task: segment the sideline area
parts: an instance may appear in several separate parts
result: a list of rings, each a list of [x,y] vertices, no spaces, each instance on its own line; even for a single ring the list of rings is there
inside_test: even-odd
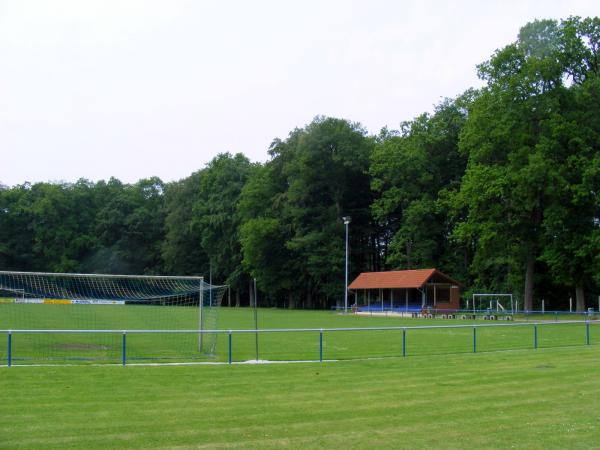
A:
[[[342,364],[292,364],[272,365],[124,367],[29,367],[3,371],[0,384],[4,400],[0,405],[0,434],[3,448],[61,447],[91,449],[113,447],[144,448],[195,447],[271,448],[290,447],[364,448],[373,447],[449,447],[592,448],[600,441],[600,430],[596,400],[600,394],[600,346],[455,355],[446,355],[366,361],[348,361]]]

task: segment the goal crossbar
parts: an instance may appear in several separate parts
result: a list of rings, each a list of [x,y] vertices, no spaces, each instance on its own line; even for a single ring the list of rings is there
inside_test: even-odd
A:
[[[32,275],[37,276],[44,276],[63,277],[76,278],[80,277],[93,278],[138,279],[169,279],[192,280],[202,281],[205,277],[197,276],[179,276],[157,275],[138,275],[116,274],[79,273],[65,273],[43,272],[6,271],[0,271],[0,275],[17,275],[28,276]]]
[[[144,301],[170,301],[178,298],[193,297],[198,301],[199,292],[203,291],[207,293],[212,300],[212,291],[223,290],[225,286],[212,285],[205,282],[203,277],[193,276],[122,275],[104,274],[25,272],[0,271],[0,291],[19,292],[24,292],[26,297],[40,297],[45,298],[86,300],[95,299],[108,299],[121,300],[129,302]]]

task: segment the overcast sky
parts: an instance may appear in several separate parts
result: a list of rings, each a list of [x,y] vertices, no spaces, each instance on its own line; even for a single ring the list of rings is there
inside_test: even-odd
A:
[[[360,122],[373,134],[385,126],[397,128],[399,123],[431,109],[442,97],[454,97],[470,87],[479,86],[475,65],[489,58],[493,51],[515,40],[519,27],[536,18],[565,18],[571,15],[598,16],[599,0],[407,1],[345,1],[279,0],[268,1],[0,0],[0,182],[10,185],[47,180],[107,179],[112,175],[128,183],[155,175],[167,182],[185,177],[202,167],[219,152],[244,153],[253,161],[266,161],[268,146],[275,137],[285,138],[293,128],[305,126],[316,115],[334,116]]]

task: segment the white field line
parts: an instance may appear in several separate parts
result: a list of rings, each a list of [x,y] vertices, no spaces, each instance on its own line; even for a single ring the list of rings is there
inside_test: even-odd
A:
[[[213,362],[206,361],[202,362],[182,362],[160,363],[127,363],[126,367],[133,366],[191,366],[195,365],[206,366],[235,365],[261,364],[265,365],[274,364],[291,364],[314,363],[322,363],[318,360],[281,360],[277,361],[265,360],[249,360],[245,361],[238,361],[230,363],[225,361]],[[102,363],[80,364],[13,364],[9,367],[68,367],[112,367],[119,366],[123,367],[123,363]],[[363,358],[361,359],[353,359],[347,361],[356,361],[374,359],[385,359],[383,358]],[[323,359],[323,362],[339,362],[343,360],[327,359]],[[0,369],[5,368],[10,368],[6,365],[0,365]]]

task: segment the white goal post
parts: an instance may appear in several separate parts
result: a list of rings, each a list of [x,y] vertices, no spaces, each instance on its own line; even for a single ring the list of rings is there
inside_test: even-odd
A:
[[[32,320],[27,319],[27,306],[40,305],[45,308],[49,305],[72,305],[73,309],[64,310],[64,315],[54,314],[52,326],[62,329],[125,329],[129,328],[146,329],[191,329],[196,326],[199,331],[197,347],[199,352],[213,352],[217,334],[204,332],[216,329],[218,311],[226,286],[207,284],[202,276],[170,276],[30,272],[12,271],[0,271],[0,329],[22,327],[33,329],[47,327],[46,323],[34,323],[33,318],[41,315],[32,314]],[[122,305],[110,314],[103,313],[102,305]]]
[[[478,311],[477,304],[478,299],[480,304],[484,301],[486,301],[486,310],[494,310],[497,312],[504,312],[508,309],[513,315],[515,312],[515,305],[513,299],[513,294],[501,293],[474,293],[472,296],[472,309],[475,314]],[[505,300],[503,305],[500,300]],[[467,309],[469,309],[469,305],[467,305]],[[488,300],[490,304],[487,304]]]

